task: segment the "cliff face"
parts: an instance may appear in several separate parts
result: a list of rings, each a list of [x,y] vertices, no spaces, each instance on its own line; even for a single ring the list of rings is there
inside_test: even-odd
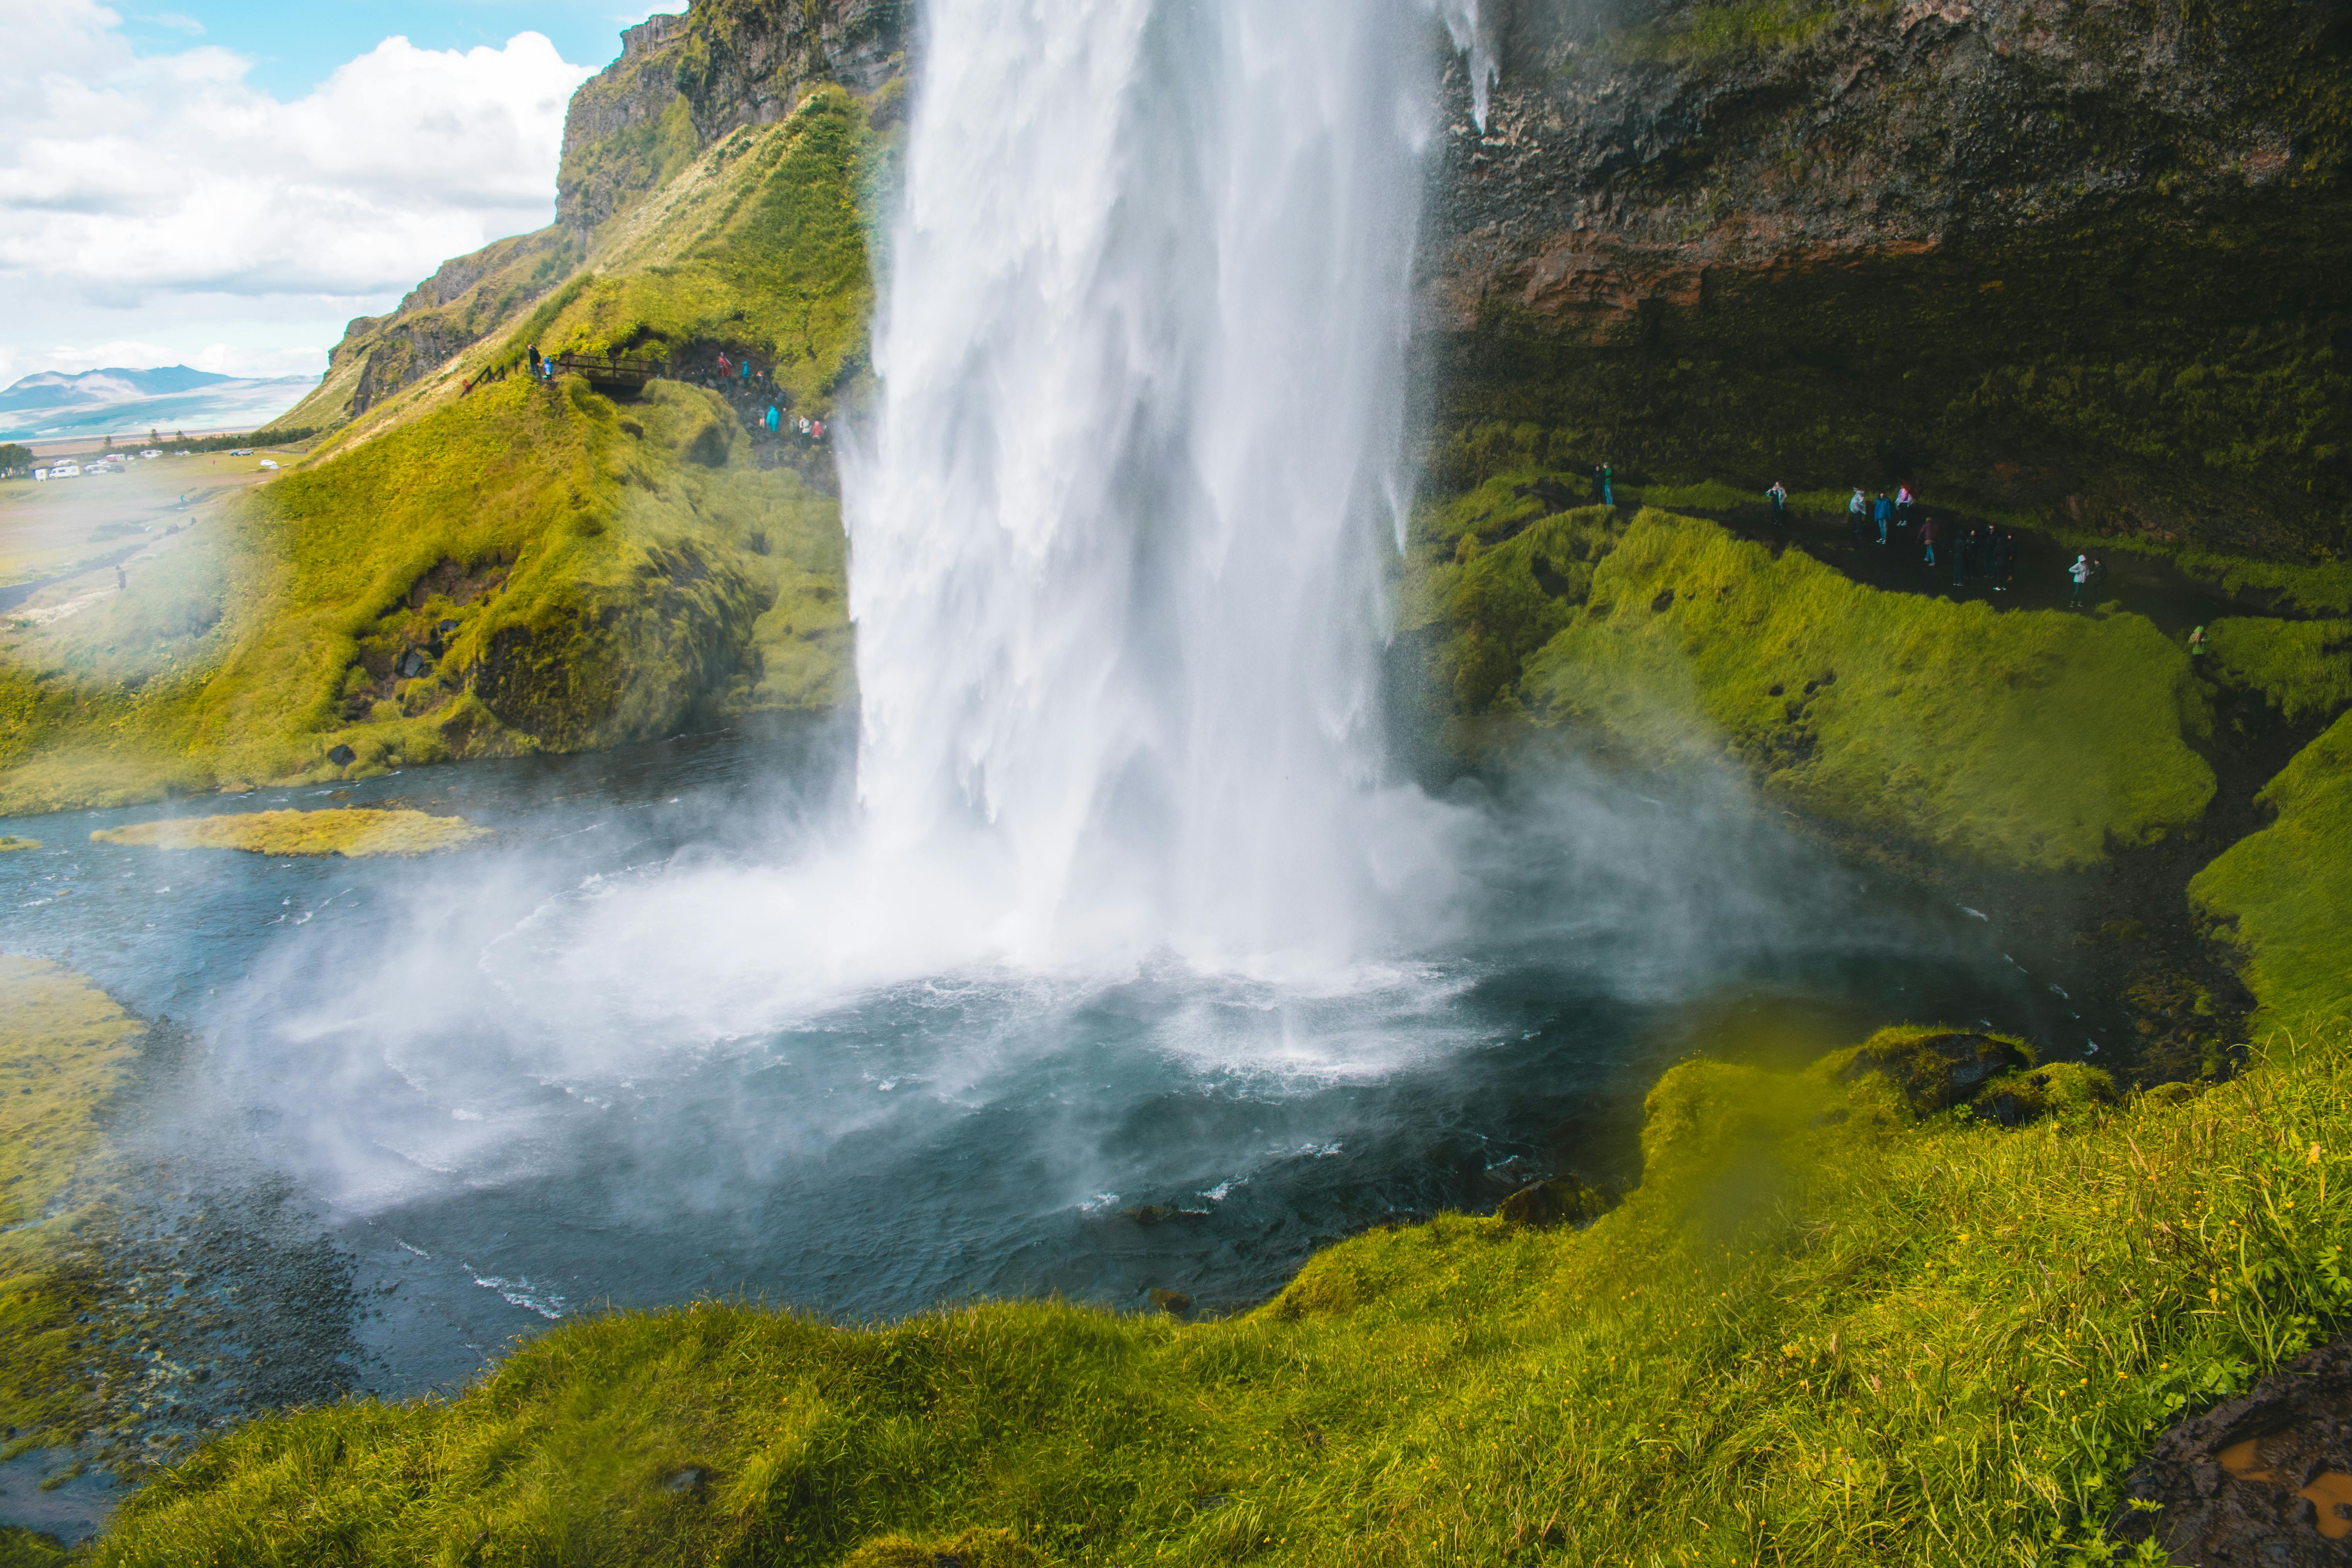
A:
[[[1440,176],[1425,265],[1425,323],[1444,367],[1442,474],[1463,483],[1521,462],[1629,467],[1750,487],[1911,483],[2070,526],[2295,559],[2327,559],[2352,543],[2346,430],[2352,427],[2352,220],[2343,181],[2352,120],[2352,9],[2339,4],[1955,0],[1735,5],[1517,0],[1497,24],[1502,72],[1484,133],[1460,116]]]
[[[738,127],[772,123],[790,112],[803,94],[816,83],[837,82],[863,97],[886,86],[899,69],[911,5],[905,0],[703,0],[680,16],[656,16],[623,34],[623,57],[576,92],[568,109],[558,191],[558,223],[585,233],[670,177],[701,149]]]
[[[911,5],[905,0],[701,0],[681,15],[660,15],[622,33],[622,57],[578,89],[568,107],[555,225],[447,261],[386,316],[356,318],[349,324],[319,390],[276,423],[285,426],[326,427],[359,417],[441,369],[458,354],[512,322],[598,258],[608,221],[688,171],[709,146],[738,129],[773,124],[820,87],[835,83],[876,102],[870,117],[877,130],[890,126]]]

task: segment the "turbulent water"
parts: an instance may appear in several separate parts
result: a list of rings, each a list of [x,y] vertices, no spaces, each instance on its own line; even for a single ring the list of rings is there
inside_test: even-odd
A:
[[[1381,787],[1373,653],[1381,634],[1381,555],[1393,552],[1408,482],[1400,457],[1408,292],[1439,41],[1427,12],[1403,0],[1306,0],[1294,4],[943,0],[930,7],[906,181],[874,357],[885,394],[873,439],[845,472],[864,727],[858,788],[878,853],[935,879],[945,864],[982,879],[980,920],[1005,955],[1031,963],[1167,950],[1208,969],[1332,963],[1392,942],[1400,910],[1423,917],[1447,901],[1440,815],[1412,793]]]
[[[496,831],[488,846],[413,865],[190,856],[89,843],[87,831],[169,807],[0,825],[48,845],[0,858],[0,943],[87,968],[132,1006],[191,1024],[196,1042],[142,1137],[183,1199],[281,1174],[352,1261],[350,1376],[398,1390],[468,1373],[510,1334],[602,1301],[644,1306],[739,1288],[844,1315],[901,1313],[960,1296],[1057,1291],[1119,1306],[1162,1284],[1223,1306],[1263,1297],[1314,1247],[1383,1215],[1486,1205],[1537,1171],[1618,1173],[1633,1097],[1683,1049],[1814,1048],[1898,1017],[1982,1018],[2066,1047],[2092,1030],[1977,917],[1886,899],[1716,777],[1633,785],[1559,765],[1534,785],[1462,787],[1438,801],[1394,781],[1376,717],[1384,584],[1410,483],[1401,454],[1412,249],[1450,28],[1483,82],[1475,11],[1394,0],[935,0],[874,353],[882,391],[844,459],[863,709],[854,748],[821,729],[778,747],[733,739],[573,762],[470,764],[356,785],[351,799],[457,808]],[[321,792],[250,797],[229,809],[327,804]]]

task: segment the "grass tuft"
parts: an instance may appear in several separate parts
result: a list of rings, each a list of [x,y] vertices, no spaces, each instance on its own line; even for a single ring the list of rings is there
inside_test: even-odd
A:
[[[457,847],[488,834],[460,818],[431,816],[418,811],[339,808],[315,811],[288,810],[163,820],[91,832],[91,841],[170,849],[229,849],[271,856],[419,856]]]

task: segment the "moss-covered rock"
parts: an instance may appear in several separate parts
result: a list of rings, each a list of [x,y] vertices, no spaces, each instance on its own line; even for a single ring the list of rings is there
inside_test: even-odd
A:
[[[2338,620],[2290,621],[2261,617],[2232,616],[2216,620],[2208,626],[2207,674],[2220,684],[2258,695],[2290,725],[2327,720],[2352,702],[2352,622]]]
[[[2095,864],[2115,845],[2147,844],[2198,822],[2215,789],[2213,772],[2187,742],[2210,723],[2182,650],[2137,616],[2094,619],[2052,613],[1997,615],[1987,605],[1868,589],[1794,549],[1776,554],[1706,523],[1645,510],[1592,572],[1584,605],[1565,606],[1565,626],[1523,663],[1517,699],[1539,723],[1576,723],[1643,760],[1693,762],[1729,752],[1785,799],[1826,818],[1990,864],[2057,868]]]
[[[1969,1103],[1976,1116],[2006,1128],[2021,1127],[2047,1116],[2066,1126],[2073,1126],[2119,1103],[2112,1077],[2103,1069],[2081,1063],[2053,1063],[2041,1067],[2012,1072],[1986,1084]]]
[[[2256,797],[2277,816],[2272,825],[2231,847],[2196,876],[2189,887],[2192,902],[2219,923],[2241,956],[2245,982],[2262,1005],[2263,1024],[2303,1031],[2352,1009],[2352,714],[2347,714],[2305,749]]]
[[[100,1157],[104,1143],[101,1116],[136,1062],[148,1031],[88,979],[51,962],[0,954],[0,1424],[12,1440],[68,1441],[98,1416],[107,1395],[104,1373],[120,1370],[115,1340],[133,1327],[99,1322],[93,1310],[103,1286],[75,1232],[85,1216],[74,1184]]]
[[[1597,1219],[1610,1206],[1606,1195],[1571,1174],[1528,1185],[1505,1198],[1496,1211],[1496,1217],[1509,1225],[1542,1228],[1564,1224],[1580,1225]]]
[[[445,851],[486,836],[486,831],[456,817],[433,816],[412,810],[334,808],[312,811],[281,810],[193,818],[171,818],[91,832],[92,842],[174,849],[229,849],[271,856],[406,857]]]
[[[1897,1026],[1879,1032],[1836,1068],[1837,1080],[1849,1083],[1869,1072],[1885,1077],[1916,1116],[1930,1116],[1980,1097],[1990,1084],[2008,1081],[2021,1068],[2032,1068],[2036,1058],[2030,1047],[2011,1037]]]

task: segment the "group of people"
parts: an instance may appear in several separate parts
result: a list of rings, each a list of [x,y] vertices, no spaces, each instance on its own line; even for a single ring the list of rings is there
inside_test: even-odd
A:
[[[1990,593],[2012,592],[2019,545],[2014,532],[1984,523],[1952,529],[1923,516],[1917,536],[1924,566],[1932,572],[1938,567],[1938,548],[1951,571],[1954,588],[1965,588],[1973,577],[1988,579]],[[1855,543],[1901,542],[1917,500],[1906,485],[1898,485],[1891,496],[1882,489],[1873,500],[1862,488],[1853,488],[1845,505]],[[2087,598],[2095,604],[2107,578],[2104,563],[2083,554],[2066,570],[2071,582],[2070,607],[2079,606]],[[1777,480],[1764,493],[1776,526],[1786,527],[1790,491]]]
[[[733,398],[748,394],[753,398],[755,409],[763,401],[765,405],[756,413],[753,423],[772,436],[779,435],[789,419],[801,438],[820,443],[825,439],[825,422],[804,416],[788,416],[771,369],[760,369],[747,357],[738,363],[721,350],[716,356],[716,374],[708,384]]]

